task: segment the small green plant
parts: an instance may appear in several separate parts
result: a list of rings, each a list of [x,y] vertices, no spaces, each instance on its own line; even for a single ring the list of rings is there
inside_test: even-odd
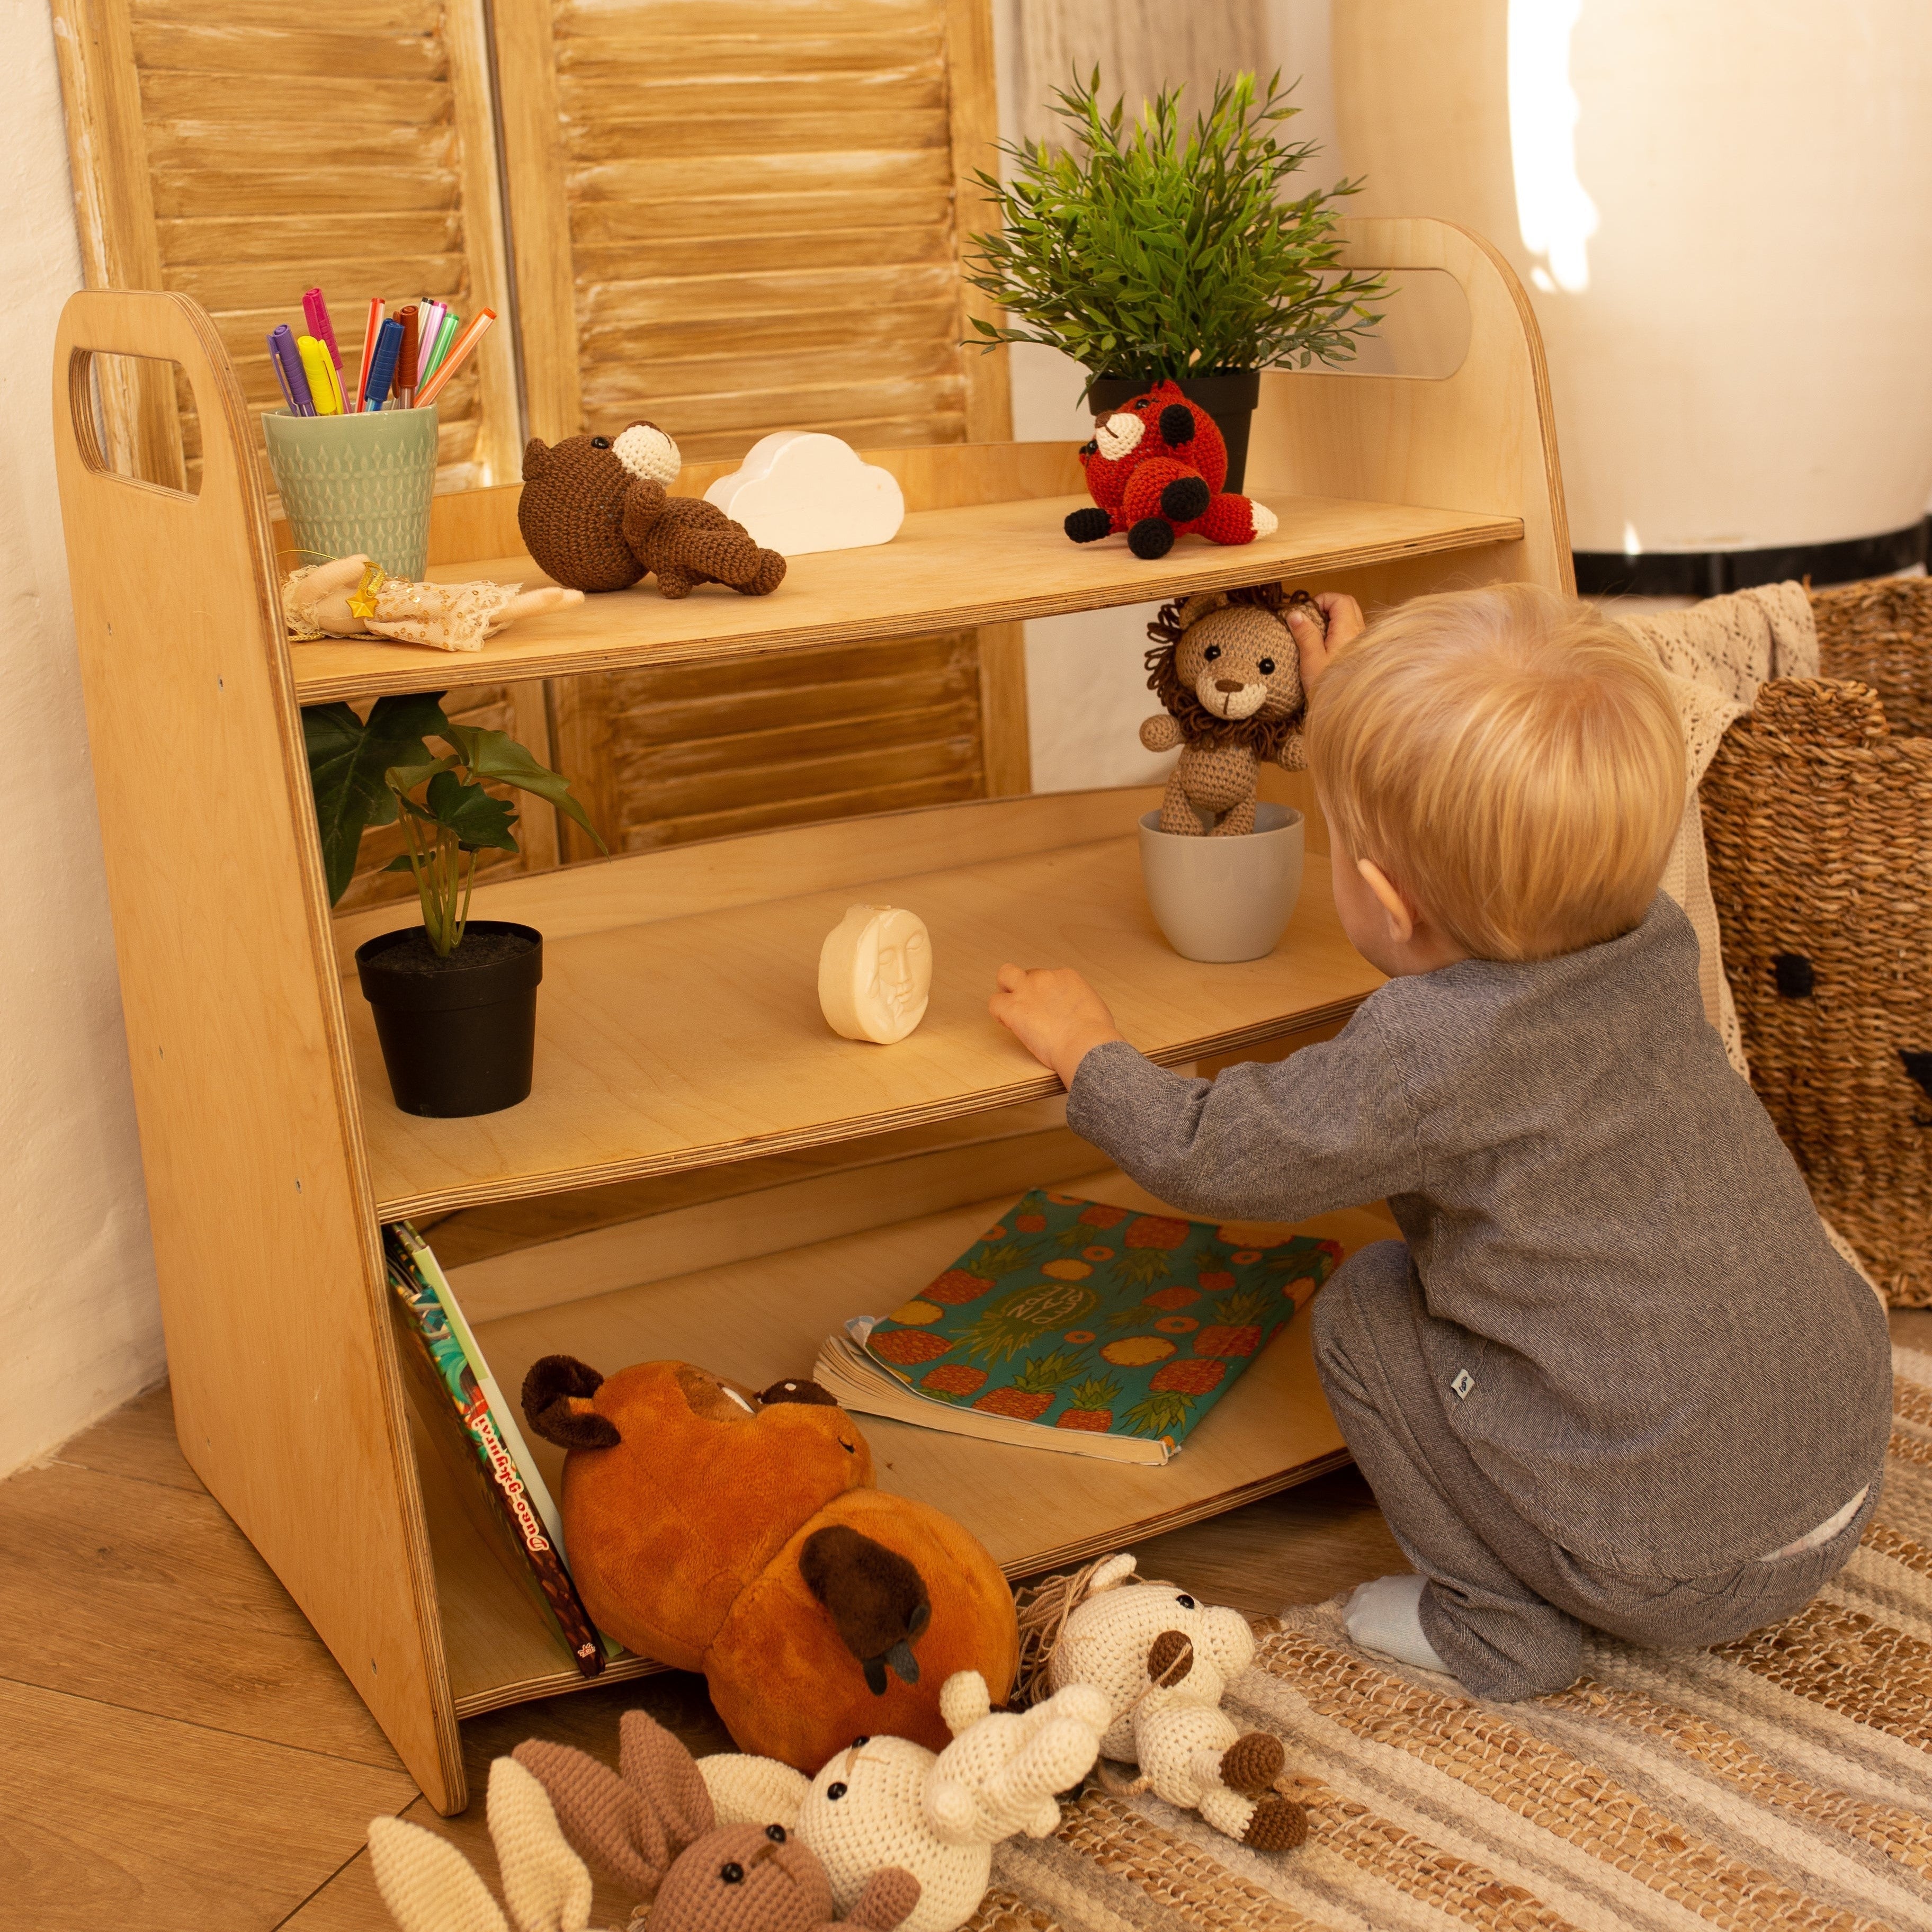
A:
[[[440,693],[380,698],[364,722],[344,702],[304,709],[304,732],[331,904],[338,902],[352,877],[363,831],[400,820],[408,848],[385,869],[413,874],[429,944],[445,958],[460,944],[466,924],[477,854],[484,850],[519,850],[512,830],[518,814],[484,788],[494,782],[538,796],[572,817],[603,850],[608,850],[562,776],[548,770],[506,733],[452,724],[442,713]],[[439,758],[425,741],[434,739],[450,748]]]
[[[1280,129],[1296,112],[1276,73],[1262,97],[1250,73],[1217,81],[1210,106],[1189,126],[1181,119],[1180,88],[1162,92],[1130,128],[1120,101],[1101,109],[1097,68],[1089,82],[1056,91],[1057,110],[1071,131],[1066,151],[1002,142],[998,148],[1016,164],[1009,184],[982,171],[975,177],[999,208],[1000,229],[969,238],[978,254],[966,279],[1008,312],[1005,323],[972,319],[986,348],[1004,342],[1042,343],[1066,352],[1095,376],[1120,376],[1136,382],[1345,360],[1381,317],[1364,306],[1387,292],[1384,278],[1335,268],[1342,244],[1334,199],[1358,191],[1358,181],[1286,200],[1282,188],[1318,149],[1280,138]]]

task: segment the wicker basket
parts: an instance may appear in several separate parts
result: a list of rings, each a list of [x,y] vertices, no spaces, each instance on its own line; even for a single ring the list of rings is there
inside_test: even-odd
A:
[[[1808,1177],[1820,1209],[1851,1240],[1898,1306],[1932,1305],[1932,581],[1890,579],[1813,592],[1824,679],[1771,682],[1724,739],[1700,788],[1710,877],[1754,1086]]]

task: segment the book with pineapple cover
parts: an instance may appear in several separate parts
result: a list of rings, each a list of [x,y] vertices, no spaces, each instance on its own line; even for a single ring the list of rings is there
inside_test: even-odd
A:
[[[1302,1235],[1258,1245],[1246,1226],[1215,1226],[1036,1190],[1027,1195],[922,1293],[878,1322],[861,1318],[826,1340],[814,1372],[846,1407],[962,1435],[1128,1462],[1164,1464],[1265,1346],[1296,1315],[1342,1258],[1337,1243]]]
[[[424,1394],[427,1413],[449,1460],[460,1468],[471,1492],[488,1501],[488,1514],[519,1560],[513,1567],[527,1584],[584,1676],[601,1674],[610,1643],[593,1626],[568,1572],[554,1504],[434,1256],[409,1223],[386,1225],[382,1235],[388,1280],[412,1346],[404,1352],[404,1364]]]

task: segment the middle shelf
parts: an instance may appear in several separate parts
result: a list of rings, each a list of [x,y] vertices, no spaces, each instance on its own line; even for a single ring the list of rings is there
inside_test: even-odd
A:
[[[377,1214],[384,1220],[732,1161],[974,1114],[1058,1093],[1060,1084],[990,1017],[986,1004],[1002,962],[1076,968],[1109,1004],[1128,1039],[1156,1060],[1179,1064],[1343,1019],[1382,980],[1343,936],[1333,908],[1326,859],[1310,852],[1297,914],[1272,956],[1242,964],[1200,965],[1172,952],[1147,911],[1139,873],[1136,822],[1160,793],[1138,789],[972,802],[648,854],[478,889],[472,916],[525,920],[546,933],[533,1092],[520,1106],[468,1120],[429,1120],[402,1114],[391,1100],[370,1013],[350,970],[344,988]],[[840,1040],[820,1016],[815,981],[819,946],[849,904],[861,899],[906,906],[926,921],[935,958],[931,1005],[917,1032],[892,1048]],[[414,920],[394,907],[338,922],[341,953],[363,937]]]

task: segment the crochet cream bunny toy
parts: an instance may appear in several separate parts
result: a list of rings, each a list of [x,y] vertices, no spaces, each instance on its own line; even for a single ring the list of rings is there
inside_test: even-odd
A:
[[[1076,1687],[1093,1687],[1105,1696],[1109,1715],[1101,1756],[1138,1766],[1141,1787],[1180,1808],[1196,1809],[1216,1829],[1260,1850],[1288,1850],[1304,1842],[1307,1827],[1304,1808],[1273,1790],[1285,1760],[1281,1742],[1265,1732],[1241,1733],[1220,1707],[1226,1687],[1252,1663],[1256,1642],[1246,1618],[1232,1608],[1208,1608],[1174,1586],[1140,1580],[1132,1556],[1121,1554],[1030,1593],[1036,1604],[1058,1585],[1071,1606],[1046,1660],[1043,1680],[1058,1699]],[[1036,1620],[1028,1604],[1022,1607],[1022,1635]]]
[[[481,580],[457,585],[416,581],[390,577],[366,556],[358,555],[296,568],[284,582],[281,595],[284,618],[291,637],[299,641],[371,635],[452,651],[480,651],[484,640],[518,619],[584,602],[583,592],[554,586],[520,593],[520,586]]]
[[[1076,1784],[1093,1764],[1108,1712],[1104,1697],[1083,1686],[1020,1713],[992,1712],[985,1682],[975,1671],[956,1672],[941,1689],[941,1711],[954,1741],[938,1754],[908,1739],[883,1736],[856,1738],[812,1778],[772,1759],[740,1754],[710,1756],[697,1764],[719,1823],[751,1827],[764,1820],[787,1829],[824,1864],[834,1906],[847,1922],[877,1925],[878,1889],[884,1876],[916,1880],[916,1901],[900,1922],[900,1932],[956,1932],[977,1907],[989,1884],[992,1846],[1017,1832],[1047,1837],[1060,1822],[1055,1793]],[[562,1774],[592,1762],[560,1746],[527,1744],[516,1754],[556,1796]],[[572,1810],[561,1798],[558,1807],[570,1826]]]
[[[592,1897],[590,1876],[573,1843],[597,1857],[650,1904],[650,1932],[833,1932],[831,1888],[823,1864],[791,1832],[776,1821],[719,1824],[690,1754],[644,1712],[632,1711],[622,1720],[622,1777],[578,1751],[532,1740],[491,1766],[488,1814],[511,1916],[520,1932],[587,1932]],[[402,1932],[508,1932],[503,1917],[473,1869],[448,1842],[421,1828],[386,1816],[372,1822],[369,1837],[376,1885]],[[845,1921],[868,1932],[894,1932],[919,1898],[919,1885],[903,1870],[877,1873]]]

